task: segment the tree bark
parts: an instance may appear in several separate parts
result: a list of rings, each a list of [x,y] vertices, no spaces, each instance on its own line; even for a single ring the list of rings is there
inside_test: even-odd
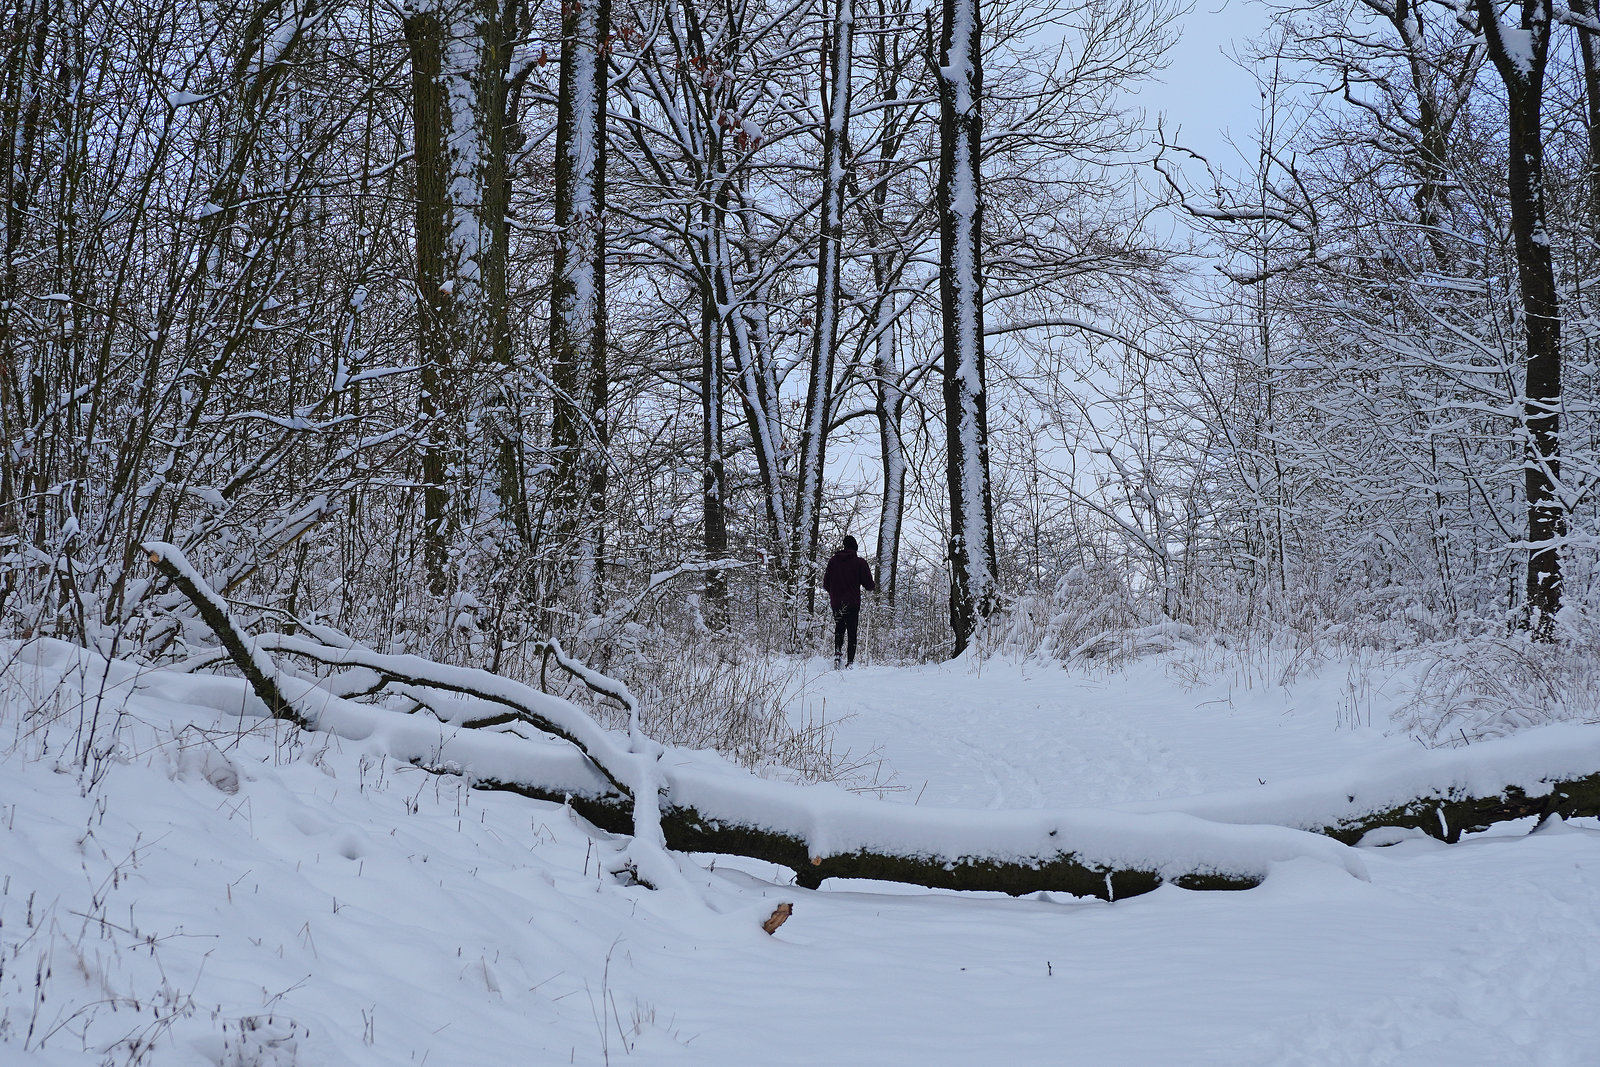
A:
[[[940,293],[943,324],[943,367],[948,491],[950,502],[951,619],[955,656],[964,652],[977,625],[995,607],[997,578],[988,459],[982,280],[981,111],[982,89],[980,13],[977,0],[944,0],[939,62],[936,71],[939,90],[941,147],[937,196],[941,219]]]
[[[726,477],[723,444],[722,400],[723,378],[719,321],[713,301],[713,293],[701,288],[701,369],[699,387],[701,401],[703,540],[706,559],[722,559],[727,553]],[[705,583],[705,609],[708,625],[714,630],[720,629],[726,622],[727,581],[721,570],[707,572]],[[709,227],[713,208],[707,203],[701,207],[701,221]]]
[[[505,159],[507,77],[511,50],[496,0],[410,0],[403,20],[412,70],[412,107],[417,191],[416,226],[422,487],[424,564],[430,592],[440,596],[449,588],[449,553],[461,523],[460,509],[471,494],[457,491],[471,476],[467,443],[468,405],[475,402],[472,375],[487,364],[510,362],[510,339],[506,303],[506,273],[509,237]]]
[[[595,610],[600,589],[605,491],[607,483],[607,403],[608,379],[605,321],[605,200],[607,60],[603,49],[610,33],[610,0],[573,0],[562,5],[562,49],[559,75],[554,195],[557,236],[551,298],[551,375],[556,388],[551,434],[557,458],[553,492],[561,550],[576,557],[561,569],[570,576],[580,611]]]
[[[1552,14],[1550,0],[1521,0],[1519,29],[1511,31],[1500,22],[1494,0],[1476,0],[1478,15],[1492,61],[1506,86],[1509,123],[1508,161],[1512,224],[1526,337],[1523,419],[1527,434],[1524,457],[1529,552],[1525,584],[1527,625],[1537,639],[1553,640],[1555,617],[1562,603],[1561,547],[1566,535],[1566,509],[1558,494],[1560,475],[1559,416],[1561,405],[1560,313],[1546,216],[1541,109]]]

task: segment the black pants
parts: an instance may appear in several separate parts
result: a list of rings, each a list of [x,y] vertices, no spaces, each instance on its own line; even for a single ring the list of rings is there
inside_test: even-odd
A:
[[[834,640],[836,659],[840,655],[840,651],[848,636],[848,662],[852,664],[856,654],[860,605],[856,604],[834,608],[835,629]]]

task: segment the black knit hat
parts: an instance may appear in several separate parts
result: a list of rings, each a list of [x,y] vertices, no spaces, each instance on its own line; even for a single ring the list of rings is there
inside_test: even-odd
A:
[[[850,551],[856,551],[858,547],[856,539],[850,535],[845,535],[841,543],[843,548]]]

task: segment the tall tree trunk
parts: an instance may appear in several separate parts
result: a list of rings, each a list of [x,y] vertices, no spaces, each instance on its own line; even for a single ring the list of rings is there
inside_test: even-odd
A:
[[[551,297],[551,375],[557,391],[551,429],[556,458],[554,495],[562,550],[576,554],[570,568],[563,566],[574,584],[579,611],[594,610],[599,593],[607,464],[606,404],[608,385],[605,325],[604,219],[606,144],[606,61],[602,50],[610,32],[610,0],[574,0],[564,5],[558,98],[555,191],[556,244]]]
[[[904,508],[907,463],[901,427],[906,395],[899,380],[894,303],[891,294],[885,292],[875,320],[876,339],[873,372],[876,383],[875,414],[879,430],[883,485],[876,558],[876,574],[881,595],[892,609],[896,597],[898,564]],[[880,273],[880,265],[875,264],[875,274]]]
[[[854,25],[854,0],[837,0],[829,48],[824,53],[827,78],[822,173],[822,193],[814,337],[811,368],[801,437],[791,567],[791,577],[798,588],[804,588],[807,614],[815,609],[816,573],[828,425],[833,405],[833,382],[837,340],[845,184],[845,157],[848,141]]]
[[[1587,151],[1585,185],[1587,200],[1585,205],[1586,225],[1591,241],[1600,240],[1600,48],[1596,47],[1595,32],[1580,26],[1578,34],[1585,102],[1585,118],[1587,138]],[[1571,0],[1572,13],[1580,19],[1592,22],[1596,18],[1597,6],[1594,0]]]
[[[722,403],[723,373],[720,337],[720,321],[714,302],[714,294],[701,286],[701,372],[699,386],[702,411],[702,463],[703,545],[707,560],[725,559],[727,552],[726,484],[723,451]],[[714,629],[720,629],[726,620],[726,577],[721,571],[707,572],[705,590],[707,623]],[[701,223],[709,229],[713,209],[707,202],[700,207]]]
[[[1546,217],[1541,120],[1541,107],[1552,16],[1550,0],[1520,0],[1520,24],[1515,31],[1500,23],[1494,0],[1475,0],[1490,57],[1506,86],[1509,122],[1508,159],[1513,232],[1526,334],[1525,376],[1523,406],[1527,437],[1524,460],[1529,552],[1526,579],[1527,624],[1537,638],[1552,639],[1554,617],[1561,607],[1562,587],[1560,547],[1566,536],[1566,510],[1558,494],[1560,473],[1559,414],[1561,403],[1561,366],[1559,305]]]
[[[730,231],[737,214],[733,207],[733,180],[724,168],[721,149],[713,152],[714,196],[707,250],[712,271],[712,285],[715,304],[722,310],[721,332],[725,335],[737,377],[735,384],[747,419],[762,486],[767,539],[776,557],[782,558],[786,542],[783,533],[788,523],[781,482],[780,431],[776,416],[776,397],[769,394],[767,377],[762,368],[738,281]]]
[[[966,649],[977,623],[995,607],[997,580],[988,461],[981,258],[981,42],[978,0],[944,0],[937,81],[939,86],[941,147],[937,197],[941,220],[940,288],[943,325],[943,365],[947,466],[950,512],[951,618],[956,656]]]
[[[909,123],[885,118],[865,209],[866,232],[871,245],[875,302],[869,343],[873,345],[874,413],[878,426],[883,490],[878,528],[876,572],[881,597],[893,608],[896,596],[908,464],[902,431],[906,393],[900,375],[897,326],[900,308],[896,290],[905,261],[890,251],[894,242],[887,219],[890,178]],[[898,48],[885,33],[873,34],[871,46],[878,97],[886,116],[892,116],[900,96],[898,80],[906,62]],[[876,0],[876,19],[887,26],[892,16],[904,17],[907,11],[904,0],[892,5],[884,0]]]
[[[409,0],[404,23],[412,70],[414,142],[417,178],[416,236],[419,333],[421,450],[424,560],[430,592],[441,596],[449,586],[449,552],[459,529],[471,479],[467,439],[473,373],[488,363],[510,361],[505,277],[507,254],[505,139],[506,82],[511,52],[496,0]]]

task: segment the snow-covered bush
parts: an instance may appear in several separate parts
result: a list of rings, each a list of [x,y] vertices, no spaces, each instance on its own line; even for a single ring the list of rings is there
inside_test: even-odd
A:
[[[571,652],[592,667],[623,682],[640,702],[641,727],[652,739],[678,747],[713,750],[751,770],[771,769],[799,781],[838,781],[849,772],[832,750],[830,727],[804,713],[804,671],[801,664],[753,646],[744,636],[707,634],[701,625],[694,596],[674,596],[614,625],[592,628],[573,637]],[[547,670],[537,645],[508,650],[498,665],[498,673],[553,691],[589,710],[604,726],[624,729],[628,713],[557,671]]]
[[[1103,640],[1117,645],[1113,635],[1141,628],[1152,621],[1146,606],[1142,605],[1123,577],[1111,568],[1074,566],[1057,582],[1049,594],[1031,593],[1018,596],[986,624],[978,645],[984,653],[997,653],[1019,658],[1073,659],[1081,648]]]
[[[1422,654],[1422,665],[1414,691],[1402,712],[1404,728],[1431,744],[1461,743],[1505,735],[1524,728],[1562,720],[1586,720],[1600,717],[1600,663],[1593,657],[1593,641],[1572,640],[1553,643],[1535,642],[1522,632],[1504,636],[1479,637],[1431,647]]]
[[[790,713],[803,704],[804,673],[801,663],[750,654],[734,642],[682,640],[660,631],[640,637],[639,651],[613,666],[641,699],[643,729],[656,740],[683,747],[715,749],[739,765],[752,769],[783,767],[802,781],[836,780],[842,772],[834,756],[829,729],[824,721]],[[602,720],[618,726],[625,715],[613,709],[599,709]]]

